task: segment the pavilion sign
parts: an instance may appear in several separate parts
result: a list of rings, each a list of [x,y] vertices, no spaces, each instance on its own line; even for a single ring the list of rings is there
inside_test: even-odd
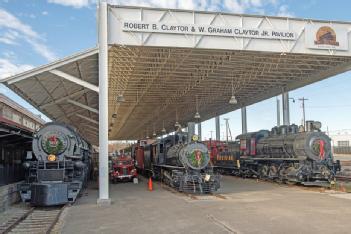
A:
[[[216,36],[231,37],[254,38],[264,39],[287,40],[296,40],[296,33],[292,31],[279,30],[273,29],[257,29],[237,27],[226,26],[208,25],[184,24],[174,23],[151,23],[140,21],[122,21],[122,31],[149,33],[158,33],[181,34],[197,35]]]

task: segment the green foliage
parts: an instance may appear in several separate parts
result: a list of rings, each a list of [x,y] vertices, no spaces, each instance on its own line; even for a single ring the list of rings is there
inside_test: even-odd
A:
[[[191,165],[195,167],[200,167],[202,165],[204,160],[202,152],[201,153],[199,158],[197,160],[196,156],[196,152],[197,152],[196,150],[192,152],[188,158]]]
[[[52,147],[50,144],[50,143],[49,139],[46,140],[45,145],[45,150],[48,154],[52,154],[56,155],[61,152],[61,151],[63,147],[63,143],[60,138],[57,138],[58,142],[57,146],[56,147]]]

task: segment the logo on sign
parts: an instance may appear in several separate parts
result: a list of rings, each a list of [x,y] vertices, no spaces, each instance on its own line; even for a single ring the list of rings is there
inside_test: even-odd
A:
[[[339,46],[339,42],[336,41],[336,34],[334,30],[331,27],[327,26],[323,26],[319,28],[316,34],[316,39],[314,42],[315,45],[326,45]]]

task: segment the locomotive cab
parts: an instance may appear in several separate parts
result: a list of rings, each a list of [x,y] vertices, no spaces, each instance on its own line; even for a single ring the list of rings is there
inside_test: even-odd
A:
[[[254,156],[257,154],[256,149],[257,143],[260,139],[268,136],[269,135],[269,131],[265,130],[261,130],[261,131],[243,134],[240,135],[235,138],[239,141],[239,144],[240,156]]]

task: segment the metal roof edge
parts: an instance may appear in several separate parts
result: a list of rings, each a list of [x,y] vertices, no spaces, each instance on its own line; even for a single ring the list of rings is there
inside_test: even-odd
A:
[[[42,65],[38,67],[32,69],[6,78],[0,80],[0,83],[6,83],[10,82],[13,83],[17,81],[22,80],[27,78],[41,73],[47,71],[54,69],[58,67],[66,64],[92,55],[98,53],[98,47],[94,47],[74,54],[55,61],[48,64]]]
[[[351,21],[345,21],[327,20],[317,19],[305,18],[301,18],[284,16],[264,15],[253,14],[237,13],[228,12],[212,11],[199,10],[181,9],[170,8],[150,7],[143,6],[127,5],[120,5],[108,4],[109,7],[114,8],[138,9],[157,10],[169,11],[180,12],[193,12],[205,14],[212,14],[233,15],[237,16],[254,17],[265,17],[281,19],[289,19],[301,21],[314,21],[326,23],[336,23],[347,24],[351,24]]]
[[[3,103],[16,110],[21,113],[25,115],[29,118],[43,125],[44,124],[47,122],[40,117],[27,109],[20,104],[3,94],[1,92],[0,94],[0,103]]]

